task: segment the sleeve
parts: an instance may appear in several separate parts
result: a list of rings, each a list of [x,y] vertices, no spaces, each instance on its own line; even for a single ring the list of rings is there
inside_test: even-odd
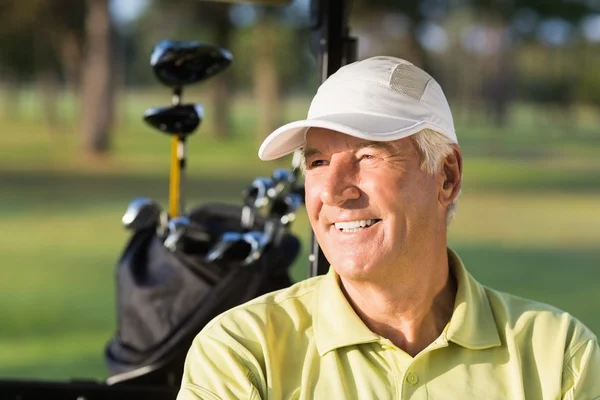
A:
[[[568,357],[563,369],[563,400],[591,400],[600,399],[600,348],[597,339],[595,338],[579,343],[573,350],[570,357]]]
[[[184,366],[183,377],[177,400],[235,400],[239,399],[260,400],[261,396],[262,369],[250,352],[245,349],[237,342],[227,335],[213,335],[201,332],[195,339],[188,352]]]

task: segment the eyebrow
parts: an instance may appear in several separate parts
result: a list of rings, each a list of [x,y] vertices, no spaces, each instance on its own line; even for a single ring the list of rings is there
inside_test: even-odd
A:
[[[303,148],[302,151],[302,155],[305,160],[309,157],[322,153],[320,151],[315,148]]]
[[[357,146],[358,149],[369,148],[377,149],[381,150],[385,150],[389,152],[393,152],[393,147],[389,142],[377,141],[372,141],[368,142],[362,143]]]
[[[357,150],[368,148],[383,150],[387,151],[392,153],[394,149],[392,145],[388,142],[376,141],[369,141],[353,146]],[[323,153],[318,149],[309,147],[302,150],[302,154],[305,160],[306,158],[321,154]]]

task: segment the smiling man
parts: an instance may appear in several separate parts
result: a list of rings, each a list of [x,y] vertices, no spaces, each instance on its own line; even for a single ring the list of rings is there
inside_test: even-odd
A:
[[[600,399],[600,351],[596,336],[572,316],[558,309],[487,288],[473,279],[456,253],[447,247],[447,227],[455,212],[462,181],[462,159],[450,109],[440,86],[431,76],[405,60],[389,57],[375,57],[343,67],[320,87],[311,104],[307,119],[287,124],[269,135],[258,152],[263,160],[272,160],[302,148],[305,163],[306,208],[314,233],[332,267],[326,276],[316,277],[259,298],[222,314],[201,330],[188,353],[179,399],[575,399]]]

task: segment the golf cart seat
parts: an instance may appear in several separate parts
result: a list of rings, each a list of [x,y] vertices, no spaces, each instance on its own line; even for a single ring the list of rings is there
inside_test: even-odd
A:
[[[241,231],[242,207],[222,204],[207,204],[194,209],[187,215],[194,223],[204,226],[214,240],[196,243],[186,243],[184,251],[169,251],[153,229],[134,233],[117,264],[117,331],[106,346],[105,359],[111,374],[107,381],[108,385],[131,384],[166,386],[176,386],[180,384],[185,357],[194,337],[210,320],[225,311],[265,293],[292,285],[289,268],[299,253],[300,241],[292,234],[285,234],[279,244],[267,247],[258,260],[245,266],[236,261],[221,259],[207,263],[204,258],[216,239],[226,232]],[[257,216],[254,229],[261,230],[264,226],[264,219]]]

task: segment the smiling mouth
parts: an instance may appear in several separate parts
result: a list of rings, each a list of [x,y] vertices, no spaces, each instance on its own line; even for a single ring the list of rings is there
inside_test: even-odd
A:
[[[381,221],[380,219],[369,219],[367,220],[362,220],[343,222],[337,222],[333,224],[338,231],[345,233],[352,233],[361,231],[366,229],[372,226]]]

